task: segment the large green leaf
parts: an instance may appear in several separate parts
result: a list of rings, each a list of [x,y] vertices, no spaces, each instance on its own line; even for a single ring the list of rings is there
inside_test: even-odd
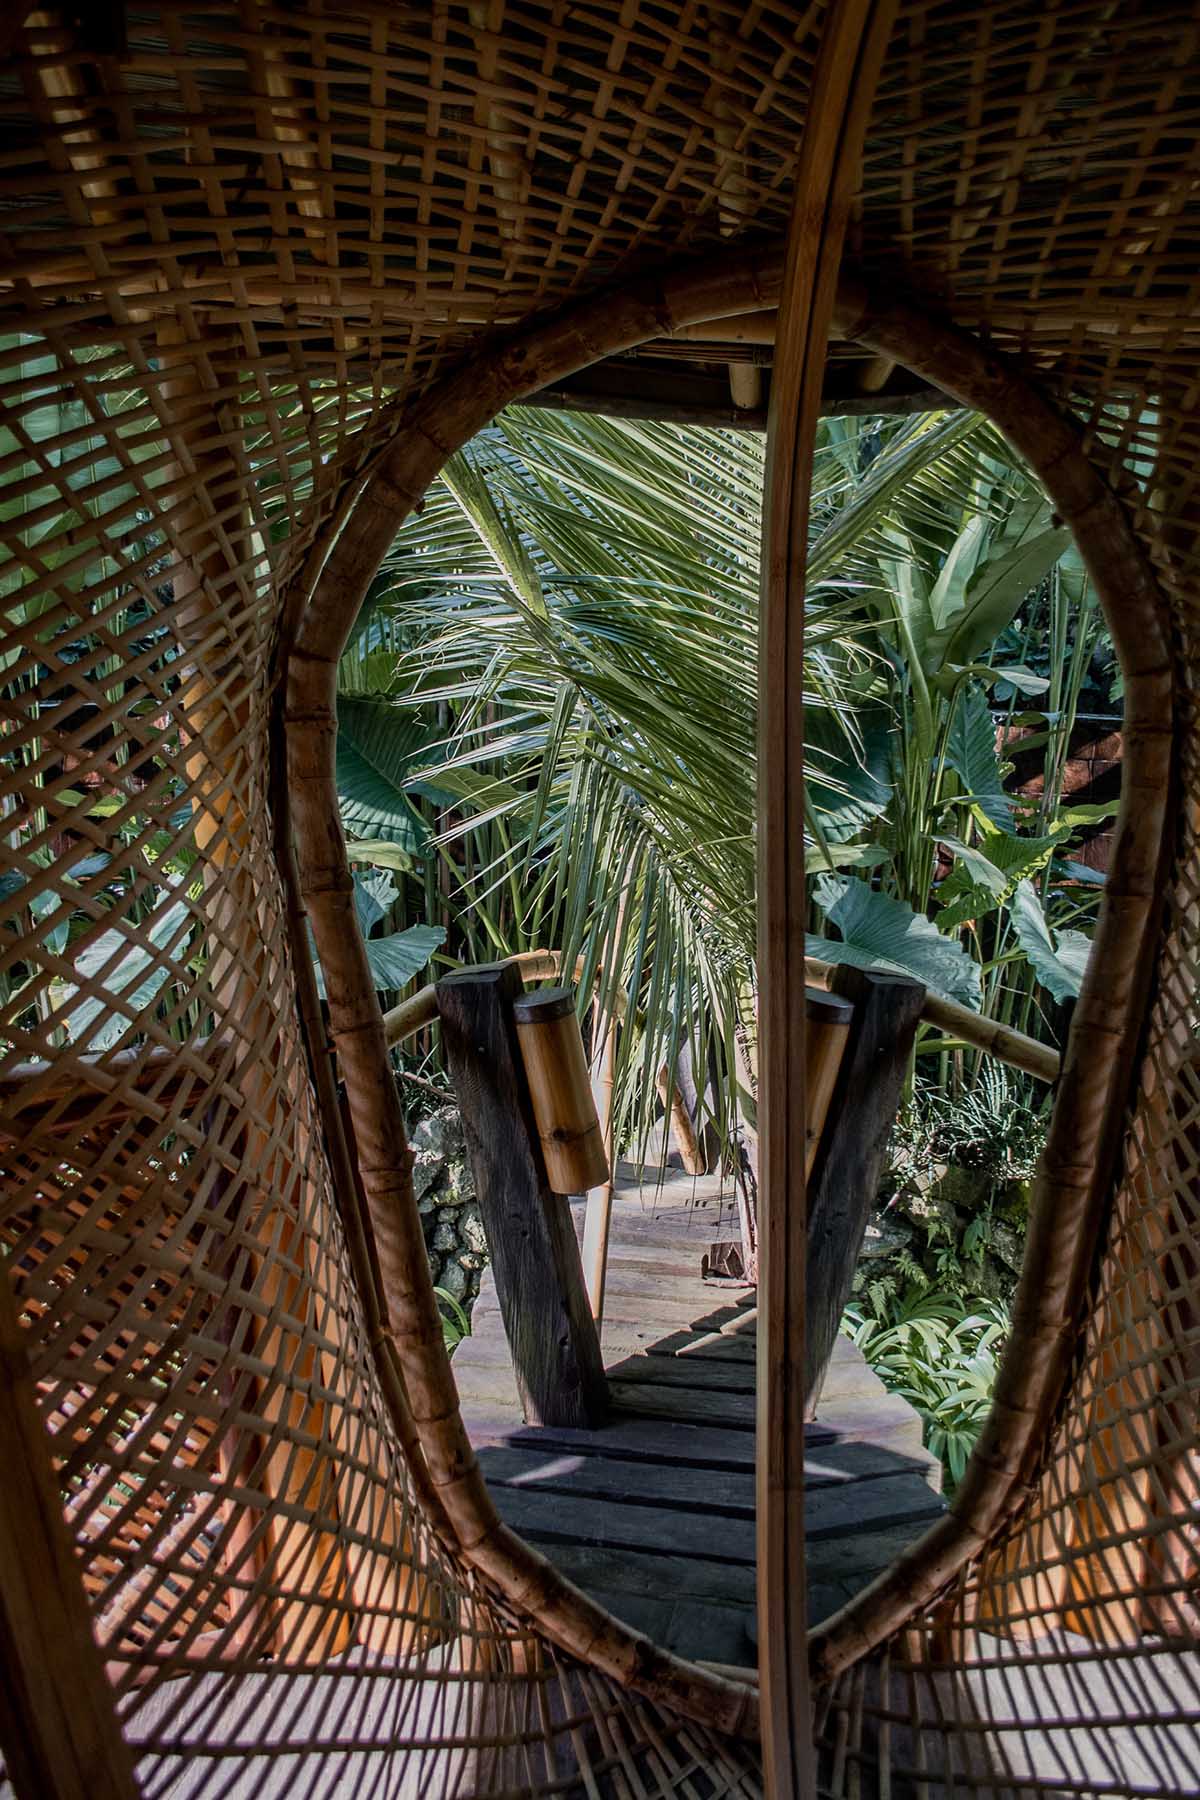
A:
[[[386,702],[341,696],[338,703],[338,733],[336,755],[336,777],[342,821],[347,834],[359,840],[386,839],[412,856],[422,854],[428,843],[428,830],[404,790],[405,782],[428,745],[429,727],[415,714]]]
[[[1012,802],[1003,789],[996,747],[996,729],[983,690],[973,682],[955,701],[946,748],[947,761],[963,783],[967,795],[994,827],[1011,832],[1014,824]]]
[[[927,672],[930,678],[977,662],[1013,620],[1030,591],[1042,581],[1071,542],[1069,530],[1050,527],[1005,548],[1003,542],[976,564],[958,610],[948,615],[946,623],[930,635],[925,648]]]
[[[911,976],[939,994],[977,1009],[980,1004],[980,968],[956,939],[941,934],[933,923],[900,901],[869,887],[865,882],[847,877],[821,876],[815,884],[816,898],[841,936],[841,941],[809,936],[806,953],[822,960],[849,963],[858,967],[887,969]]]
[[[1027,880],[1019,883],[1011,904],[1011,918],[1022,950],[1040,980],[1054,998],[1060,1001],[1078,997],[1091,952],[1091,940],[1079,931],[1063,930],[1052,937],[1041,903],[1031,883]]]
[[[1045,866],[1057,846],[1069,832],[1068,826],[1047,835],[1036,837],[1024,837],[999,830],[986,831],[979,846],[951,838],[940,840],[955,854],[955,866],[936,891],[940,907],[936,921],[940,930],[948,931],[993,912],[1006,902],[1019,881]]]
[[[832,843],[848,839],[885,811],[893,791],[894,723],[886,707],[869,703],[855,707],[852,718],[853,737],[846,723],[826,710],[813,707],[806,710],[804,725],[807,801],[819,816],[824,836]]]
[[[370,936],[398,896],[398,890],[390,870],[377,869],[369,873],[357,868],[353,872],[355,913],[376,987],[382,990],[399,990],[424,969],[447,935],[443,927],[420,925],[377,937]],[[310,926],[309,939],[318,991],[322,999],[327,998],[323,973]]]
[[[399,990],[424,969],[445,940],[445,930],[440,927],[420,925],[376,938],[368,938],[366,942],[367,958],[378,989]]]

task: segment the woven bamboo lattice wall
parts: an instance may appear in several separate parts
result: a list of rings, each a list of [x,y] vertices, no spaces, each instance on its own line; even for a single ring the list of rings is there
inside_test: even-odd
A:
[[[495,1525],[458,1426],[401,1147],[377,1103],[383,1043],[337,939],[346,906],[344,859],[327,804],[329,725],[319,679],[373,553],[456,441],[544,364],[551,374],[697,319],[774,304],[814,69],[835,8],[604,0],[295,8],[220,1],[10,15],[0,26],[0,451],[4,472],[0,1113],[10,1421],[36,1400],[106,1681],[129,1753],[69,1717],[23,1778],[27,1791],[170,1794],[756,1794],[761,1781],[751,1698],[729,1681],[677,1664],[583,1603]],[[1124,632],[1147,648],[1131,690],[1133,765],[1148,773],[1124,820],[1131,897],[1108,907],[1113,958],[1081,1000],[1013,1351],[993,1433],[947,1529],[815,1640],[821,1781],[835,1794],[1186,1794],[1198,1788],[1195,1235],[1200,1155],[1196,715],[1198,355],[1195,134],[1200,26],[1187,8],[1080,5],[899,6],[875,97],[846,248],[868,279],[913,293],[1011,358],[1021,380],[1079,419],[1081,454],[1118,498],[1146,565]],[[342,1120],[308,960],[302,892],[321,948],[350,1116]],[[574,301],[575,321],[499,356],[505,333]],[[84,1682],[87,1646],[61,1644],[55,1675]],[[1014,1462],[1012,1419],[1034,1420]]]

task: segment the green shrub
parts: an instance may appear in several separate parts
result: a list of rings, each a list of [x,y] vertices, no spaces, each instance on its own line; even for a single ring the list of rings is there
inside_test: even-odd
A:
[[[964,1299],[944,1292],[918,1291],[888,1302],[885,1317],[870,1316],[858,1298],[848,1306],[841,1325],[888,1388],[907,1399],[924,1421],[926,1446],[943,1463],[946,1493],[952,1493],[962,1478],[968,1460],[990,1408],[997,1363],[1009,1326],[1007,1308],[993,1300],[976,1300],[964,1317]]]

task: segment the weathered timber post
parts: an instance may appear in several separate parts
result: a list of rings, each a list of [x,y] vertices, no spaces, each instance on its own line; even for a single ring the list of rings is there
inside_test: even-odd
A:
[[[582,1427],[598,1425],[607,1411],[608,1397],[599,1341],[586,1293],[579,1249],[567,1199],[549,1191],[511,1011],[524,986],[518,969],[511,963],[480,966],[445,977],[436,988],[444,1045],[461,1112],[502,1315],[526,1420],[534,1424]]]
[[[813,1405],[834,1345],[882,1171],[889,1135],[899,1106],[909,1056],[926,993],[920,983],[843,966],[833,976],[832,991],[853,1004],[849,1041],[843,1056],[809,1183],[806,1282],[806,1405]]]

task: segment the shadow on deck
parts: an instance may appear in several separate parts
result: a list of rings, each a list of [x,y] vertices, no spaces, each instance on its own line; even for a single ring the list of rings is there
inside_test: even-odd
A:
[[[755,1661],[755,1289],[700,1279],[700,1256],[714,1237],[734,1230],[716,1180],[675,1177],[657,1193],[630,1185],[615,1195],[602,1342],[614,1404],[610,1422],[593,1432],[524,1425],[494,1289],[486,1279],[473,1316],[473,1333],[453,1359],[466,1426],[502,1517],[612,1612],[681,1655],[746,1666]],[[806,1510],[810,1618],[827,1616],[880,1571],[943,1510],[937,1461],[922,1448],[921,1421],[905,1401],[888,1393],[847,1338],[839,1340],[807,1439]]]

